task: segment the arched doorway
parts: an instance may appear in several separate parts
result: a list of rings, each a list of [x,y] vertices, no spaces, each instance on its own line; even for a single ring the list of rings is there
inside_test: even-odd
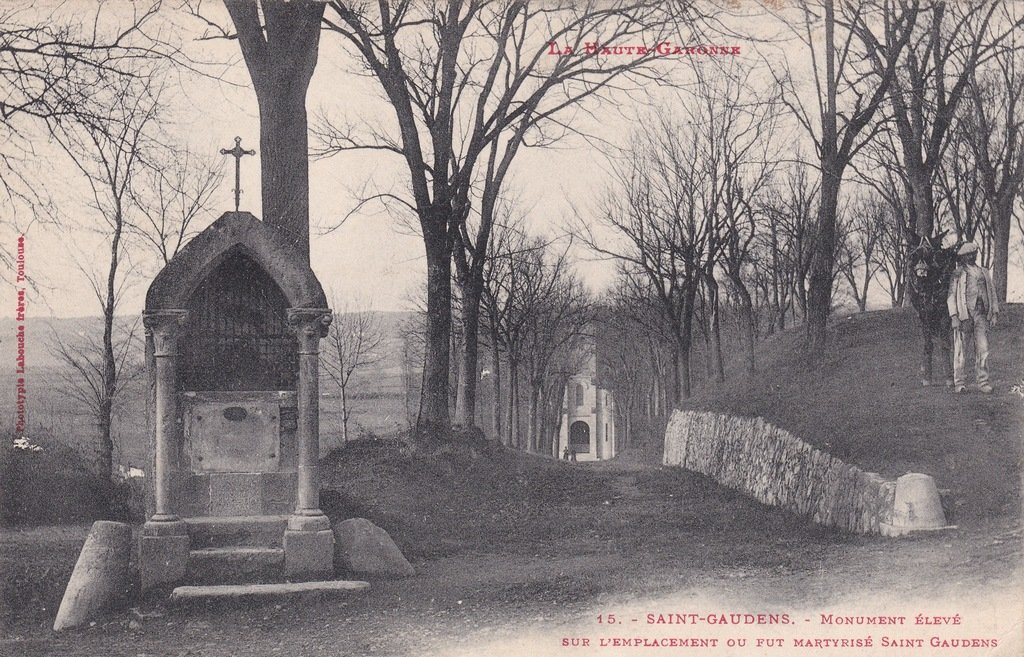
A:
[[[570,449],[577,454],[585,454],[590,452],[590,428],[587,422],[581,420],[572,423],[570,427],[569,434]]]

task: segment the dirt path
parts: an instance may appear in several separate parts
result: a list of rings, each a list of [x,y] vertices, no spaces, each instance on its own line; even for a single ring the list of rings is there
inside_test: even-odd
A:
[[[606,630],[637,632],[653,628],[598,626],[596,614],[634,615],[641,620],[646,613],[696,609],[729,612],[778,612],[815,620],[819,611],[867,607],[875,613],[912,613],[953,606],[978,626],[990,606],[1005,599],[1007,588],[1020,584],[1021,529],[1014,519],[995,520],[967,530],[955,529],[897,540],[837,534],[765,508],[684,472],[629,463],[548,467],[514,475],[530,477],[531,486],[552,487],[567,504],[530,506],[511,522],[531,540],[516,542],[497,535],[490,544],[468,539],[448,554],[413,558],[419,574],[407,580],[376,580],[367,594],[340,599],[294,599],[248,605],[227,604],[159,609],[159,616],[141,619],[122,612],[88,629],[57,636],[47,629],[53,610],[22,610],[0,640],[0,655],[215,657],[248,657],[260,655],[391,655],[592,654],[585,649],[567,653],[560,643],[562,636],[599,637]],[[5,533],[2,547],[5,560],[23,547],[22,557],[45,561],[47,551],[65,560],[84,535],[84,527],[75,532],[36,530],[13,537]],[[461,538],[456,525],[437,525],[435,531],[452,545]],[[53,605],[60,591],[27,597],[35,605]],[[632,650],[592,653],[617,656],[648,653]],[[702,627],[703,631],[724,635],[722,628]],[[50,567],[48,578],[67,577]],[[480,499],[480,514],[488,513],[486,500]]]

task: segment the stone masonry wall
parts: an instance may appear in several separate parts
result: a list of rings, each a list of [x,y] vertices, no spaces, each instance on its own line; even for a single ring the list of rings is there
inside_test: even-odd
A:
[[[766,504],[787,509],[821,524],[860,533],[880,533],[880,523],[890,523],[895,493],[895,482],[885,480],[876,474],[865,472],[805,443],[787,432],[759,418],[746,418],[699,411],[675,411],[666,429],[664,463],[701,473],[728,487],[745,493]]]

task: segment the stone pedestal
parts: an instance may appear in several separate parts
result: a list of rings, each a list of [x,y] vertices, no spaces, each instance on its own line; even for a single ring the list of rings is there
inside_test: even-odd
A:
[[[190,541],[185,523],[179,520],[158,522],[150,521],[144,524],[140,540],[139,561],[142,592],[161,585],[178,583],[185,577],[190,548]]]
[[[330,578],[333,574],[334,535],[329,526],[326,530],[312,531],[298,531],[290,529],[285,531],[284,540],[285,564],[285,576],[291,578],[296,577],[308,579]]]

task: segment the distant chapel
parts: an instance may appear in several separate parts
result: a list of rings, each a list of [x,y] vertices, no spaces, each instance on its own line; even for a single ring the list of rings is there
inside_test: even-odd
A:
[[[558,457],[562,458],[568,453],[574,453],[577,461],[598,461],[613,458],[618,452],[619,447],[616,433],[614,396],[598,375],[598,356],[596,347],[591,346],[585,365],[568,380],[563,395],[562,412],[559,428]]]

